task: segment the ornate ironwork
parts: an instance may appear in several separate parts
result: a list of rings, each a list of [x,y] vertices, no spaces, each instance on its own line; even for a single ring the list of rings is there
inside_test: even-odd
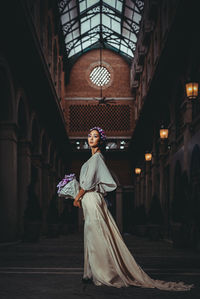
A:
[[[110,2],[102,0],[91,2],[84,0],[79,1],[77,0],[58,0],[58,3],[64,35],[67,54],[68,58],[72,57],[78,53],[82,53],[101,44],[100,40],[102,31],[102,38],[105,48],[115,49],[119,53],[127,58],[133,58],[137,40],[137,36],[140,26],[140,21],[144,3],[142,0],[133,0],[127,1],[117,0]]]

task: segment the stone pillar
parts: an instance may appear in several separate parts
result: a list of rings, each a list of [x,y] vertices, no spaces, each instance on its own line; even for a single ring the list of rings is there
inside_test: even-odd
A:
[[[123,232],[123,218],[122,220],[123,211],[122,194],[122,187],[118,187],[116,191],[116,219],[117,225],[121,233]]]
[[[40,206],[42,205],[42,171],[41,167],[42,167],[41,159],[41,155],[39,154],[33,154],[31,157],[31,161],[33,165],[37,170],[37,179],[36,186],[35,190],[38,197],[39,198]]]
[[[184,157],[183,170],[187,171],[187,174],[190,168],[189,159],[189,157],[188,144],[191,138],[191,129],[190,124],[192,121],[192,101],[190,100],[186,100],[184,103],[185,107],[184,120]]]
[[[49,203],[49,171],[50,165],[47,163],[43,162],[42,165],[42,205],[41,205],[43,216],[42,233],[45,234],[46,234],[48,230],[47,221],[47,215]]]
[[[140,175],[137,175],[137,193],[136,202],[136,206],[137,208],[140,204],[140,200],[141,194],[140,195],[141,186],[140,188],[141,180]]]
[[[17,239],[18,237],[17,233],[18,215],[17,182],[17,136],[16,134],[17,128],[16,124],[12,123],[1,122],[0,125],[0,242],[13,241]]]
[[[139,177],[140,176],[136,175],[135,180],[135,186],[134,191],[135,189],[134,194],[134,207],[135,209],[138,205],[139,191]]]
[[[146,211],[148,211],[150,206],[151,199],[150,188],[150,181],[151,165],[151,161],[147,161],[146,164],[146,178],[145,176],[146,182],[145,181],[146,187],[145,201],[145,205]]]
[[[164,190],[164,161],[166,145],[165,140],[161,140],[160,143],[160,153],[159,158],[160,156],[159,163],[159,172],[160,178],[159,195],[160,201],[162,208],[164,205],[164,201],[165,197]]]
[[[144,199],[144,193],[145,195],[144,190],[145,176],[143,172],[141,172],[140,179],[140,193],[139,206],[143,204],[145,204]]]
[[[157,193],[157,181],[156,177],[157,173],[157,168],[156,151],[156,143],[157,141],[155,136],[157,135],[154,133],[153,147],[152,150],[153,154],[152,155],[152,169],[151,173],[152,187],[152,192],[150,196],[150,203],[151,201],[151,200],[155,193]]]
[[[31,168],[30,147],[30,142],[23,140],[19,141],[18,142],[18,222],[19,236],[22,237],[24,232],[24,220],[23,222],[24,211],[26,207],[27,197],[27,188],[30,183],[31,179]]]

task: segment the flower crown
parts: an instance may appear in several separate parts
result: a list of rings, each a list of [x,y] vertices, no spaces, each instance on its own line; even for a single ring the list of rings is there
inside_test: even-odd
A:
[[[93,130],[97,130],[98,131],[100,135],[100,140],[101,138],[104,142],[106,140],[106,136],[104,130],[102,128],[98,127],[94,127],[89,130],[91,132]]]

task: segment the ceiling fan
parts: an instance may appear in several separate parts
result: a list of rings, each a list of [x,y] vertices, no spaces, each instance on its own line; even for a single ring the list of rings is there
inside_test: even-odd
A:
[[[100,52],[100,69],[102,66],[102,49],[105,48],[103,35],[102,32],[102,11],[100,11],[100,29],[99,36]],[[103,98],[102,91],[102,84],[100,84],[100,98],[94,98],[94,100],[98,102],[98,105],[103,105],[101,104],[109,105],[109,103],[116,103],[114,99],[112,98],[107,98],[104,96]],[[101,5],[100,8],[102,9]],[[100,75],[101,77],[101,72]]]

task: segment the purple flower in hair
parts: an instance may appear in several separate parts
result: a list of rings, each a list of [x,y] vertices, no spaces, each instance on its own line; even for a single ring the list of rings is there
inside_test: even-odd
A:
[[[94,127],[90,129],[90,133],[92,130],[97,130],[99,132],[100,136],[100,137],[104,142],[106,140],[106,136],[104,130],[102,128],[98,127]]]

